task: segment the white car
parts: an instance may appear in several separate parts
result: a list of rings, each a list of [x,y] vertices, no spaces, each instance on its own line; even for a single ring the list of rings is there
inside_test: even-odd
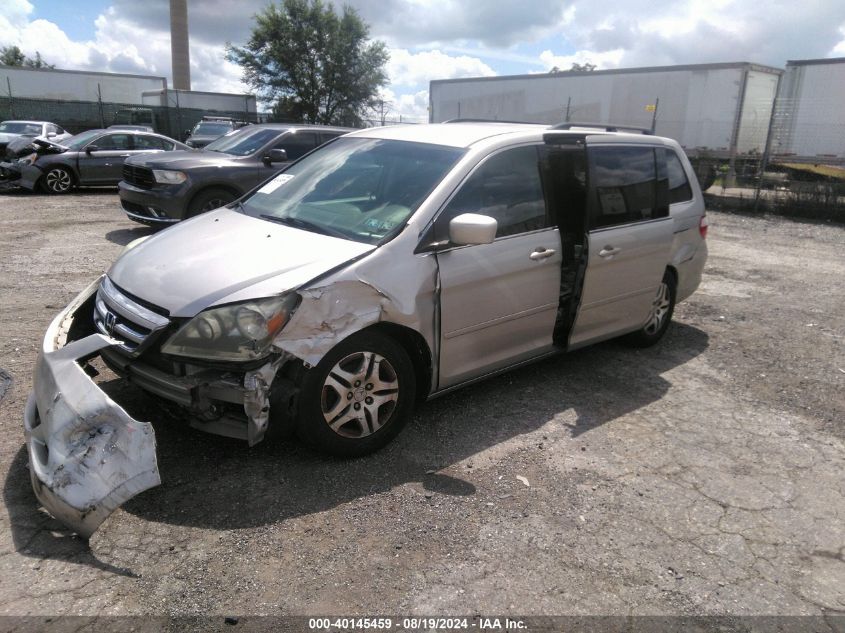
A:
[[[0,158],[4,157],[6,147],[10,142],[22,137],[37,138],[51,141],[56,143],[60,143],[64,140],[69,138],[73,135],[54,123],[42,121],[10,120],[0,122]]]

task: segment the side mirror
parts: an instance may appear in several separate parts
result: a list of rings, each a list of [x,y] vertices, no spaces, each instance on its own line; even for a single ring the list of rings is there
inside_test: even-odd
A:
[[[54,132],[48,132],[47,134],[47,138],[50,139],[54,138],[58,135]]]
[[[96,145],[88,145],[85,149],[86,154],[91,154],[92,152],[99,151],[100,147]]]
[[[269,165],[269,164],[288,161],[287,152],[283,149],[271,149],[268,154],[264,158],[264,162]]]
[[[191,131],[187,129],[184,132],[184,136],[187,137],[191,135]]]
[[[489,216],[471,213],[464,213],[453,218],[449,224],[449,239],[451,243],[461,245],[489,244],[494,241],[498,225],[497,220]]]

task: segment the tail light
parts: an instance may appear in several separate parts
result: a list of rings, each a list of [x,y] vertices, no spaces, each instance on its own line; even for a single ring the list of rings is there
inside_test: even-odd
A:
[[[708,230],[708,223],[706,215],[702,215],[700,219],[699,226],[699,231],[702,239],[706,239]]]

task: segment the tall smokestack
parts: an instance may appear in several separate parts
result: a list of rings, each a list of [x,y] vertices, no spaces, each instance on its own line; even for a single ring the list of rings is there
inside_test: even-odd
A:
[[[172,65],[172,85],[174,89],[191,90],[188,29],[187,0],[170,0],[171,49]]]

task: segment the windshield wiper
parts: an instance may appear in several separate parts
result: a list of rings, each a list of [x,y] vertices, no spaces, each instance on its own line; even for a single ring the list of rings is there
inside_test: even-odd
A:
[[[288,216],[275,216],[268,214],[263,214],[258,216],[269,221],[280,224],[308,231],[349,240],[349,237],[343,232],[305,220]]]

